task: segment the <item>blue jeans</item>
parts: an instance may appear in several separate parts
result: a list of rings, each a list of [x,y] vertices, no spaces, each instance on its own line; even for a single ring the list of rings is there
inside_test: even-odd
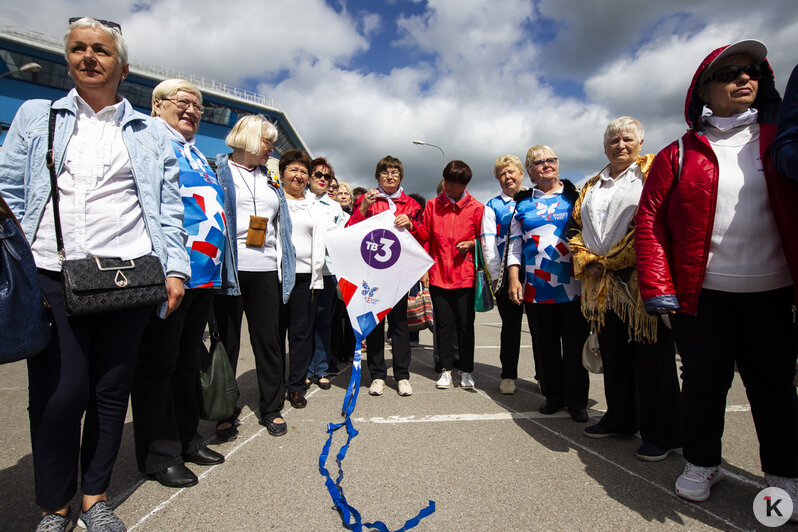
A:
[[[324,276],[324,287],[317,295],[314,329],[314,353],[307,374],[307,378],[328,376],[329,359],[331,352],[331,323],[334,303],[337,296],[335,276]]]

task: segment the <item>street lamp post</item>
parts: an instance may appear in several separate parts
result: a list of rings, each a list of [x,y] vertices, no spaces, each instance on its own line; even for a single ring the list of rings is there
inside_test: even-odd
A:
[[[424,141],[418,140],[412,140],[412,143],[416,145],[420,145],[433,147],[437,149],[441,152],[443,161],[444,165],[445,163],[445,154],[443,149],[439,146]]]
[[[0,79],[4,78],[10,75],[16,74],[22,72],[37,72],[43,68],[40,64],[34,62],[30,62],[23,65],[15,70],[10,70],[1,74],[0,75]]]

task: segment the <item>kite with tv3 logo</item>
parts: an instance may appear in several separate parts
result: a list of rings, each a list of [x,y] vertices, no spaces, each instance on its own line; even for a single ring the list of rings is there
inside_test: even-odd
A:
[[[351,440],[357,433],[352,424],[350,417],[355,407],[361,380],[361,341],[368,335],[433,264],[433,260],[409,232],[394,226],[395,206],[389,199],[390,209],[349,227],[330,231],[327,235],[327,251],[335,266],[338,283],[356,338],[351,377],[342,406],[343,423],[328,423],[328,438],[319,457],[319,468],[329,492],[346,528],[357,531],[367,527],[387,532],[388,527],[380,521],[364,524],[358,511],[345,500],[340,484],[343,477],[342,463]],[[325,466],[335,430],[345,426],[348,437],[336,456],[340,472],[334,482]],[[435,510],[435,503],[429,500],[429,505],[416,516],[405,522],[400,530],[408,530]]]

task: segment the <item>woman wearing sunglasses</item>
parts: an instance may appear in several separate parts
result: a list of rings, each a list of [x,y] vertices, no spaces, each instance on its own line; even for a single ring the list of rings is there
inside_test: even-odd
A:
[[[314,382],[322,389],[331,389],[331,382],[328,377],[332,358],[332,321],[333,311],[337,297],[337,287],[332,260],[325,251],[323,270],[323,288],[316,291],[316,301],[313,340],[313,355],[307,370],[306,387]],[[334,199],[338,191],[338,185],[333,168],[325,158],[319,157],[310,162],[312,170],[308,179],[308,199],[316,205],[316,213],[326,218],[328,222],[338,227],[344,227],[346,218],[340,204]]]
[[[688,90],[685,113],[689,131],[658,154],[643,189],[636,221],[636,247],[640,289],[648,313],[669,314],[682,363],[684,436],[683,453],[688,464],[674,486],[679,497],[694,501],[706,501],[714,484],[723,477],[720,468],[726,398],[736,367],[746,388],[760,446],[760,458],[767,485],[784,489],[793,498],[793,521],[798,517],[798,400],[793,382],[796,360],[792,306],[795,302],[794,282],[798,273],[798,248],[794,234],[798,221],[798,185],[778,174],[768,151],[775,134],[775,121],[780,101],[764,43],[748,40],[714,50],[701,63]]]

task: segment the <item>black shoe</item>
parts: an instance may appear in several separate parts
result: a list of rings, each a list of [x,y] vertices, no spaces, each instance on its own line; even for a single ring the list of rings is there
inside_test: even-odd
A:
[[[217,427],[216,432],[216,436],[219,441],[223,442],[227,442],[235,440],[238,436],[238,429],[233,421],[230,426],[226,428],[221,429]]]
[[[573,421],[580,423],[584,423],[589,421],[589,417],[586,409],[570,409],[570,415]]]
[[[280,415],[270,415],[262,419],[260,423],[267,428],[268,433],[272,436],[278,437],[287,434],[287,424],[284,420]],[[276,423],[275,420],[278,419],[283,419],[283,423]]]
[[[331,387],[331,382],[328,377],[324,376],[325,377],[319,377],[316,382],[319,388],[323,390],[329,390]]]
[[[547,402],[539,407],[539,412],[545,415],[551,415],[564,408],[563,404]]]
[[[288,391],[288,397],[289,403],[295,408],[299,409],[307,407],[307,401],[304,396],[303,392],[299,391]]]
[[[214,465],[223,463],[225,460],[224,455],[221,454],[206,447],[202,447],[195,452],[183,454],[184,461],[194,463],[200,465]]]
[[[151,478],[157,481],[162,485],[168,487],[181,488],[193,486],[198,483],[198,478],[186,465],[181,463],[155,472],[148,475]]]

